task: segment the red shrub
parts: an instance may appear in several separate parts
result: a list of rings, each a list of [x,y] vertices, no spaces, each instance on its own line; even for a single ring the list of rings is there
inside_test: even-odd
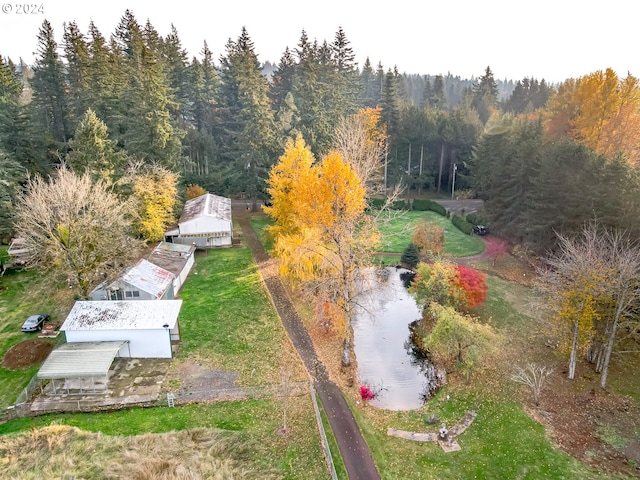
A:
[[[372,400],[375,398],[375,394],[368,385],[363,385],[361,386],[360,387],[360,393],[362,401],[367,401]]]
[[[478,270],[462,265],[457,264],[456,268],[459,286],[464,290],[467,298],[467,307],[471,308],[480,305],[486,301],[487,293],[486,275]]]

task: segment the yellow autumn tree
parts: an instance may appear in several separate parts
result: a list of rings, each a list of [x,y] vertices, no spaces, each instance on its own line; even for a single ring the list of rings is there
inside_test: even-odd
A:
[[[204,188],[199,185],[195,184],[191,184],[187,186],[186,190],[186,194],[187,200],[190,200],[201,196],[207,194],[207,192]]]
[[[365,188],[361,180],[354,170],[337,151],[331,151],[319,164],[313,164],[313,158],[300,136],[295,143],[289,143],[287,150],[273,170],[268,182],[268,188],[273,205],[264,210],[275,220],[274,251],[281,260],[281,270],[283,274],[308,286],[321,301],[340,308],[343,327],[344,344],[343,364],[350,365],[351,318],[358,291],[355,285],[359,269],[370,264],[370,257],[380,240],[373,221],[365,212]],[[283,175],[291,171],[291,163],[295,166],[296,175]]]
[[[636,78],[630,75],[621,80],[611,68],[604,71],[597,71],[578,79],[569,79],[559,86],[556,94],[549,100],[546,110],[546,126],[550,138],[556,139],[566,135],[576,142],[583,144],[600,154],[611,157],[617,153],[623,153],[630,163],[635,166],[640,162],[640,87]]]
[[[263,211],[274,220],[274,224],[267,229],[268,234],[275,239],[282,235],[295,233],[299,227],[295,215],[293,190],[307,183],[307,178],[311,173],[311,167],[315,159],[310,149],[306,144],[300,133],[295,140],[291,139],[287,141],[284,154],[280,158],[278,163],[271,169],[267,183],[267,192],[271,199],[270,206],[263,206]]]
[[[139,216],[136,226],[137,233],[146,240],[154,242],[162,240],[167,226],[174,221],[174,207],[177,201],[177,187],[178,175],[160,166],[145,167],[141,172],[137,173],[133,180],[133,194],[138,203]]]
[[[575,240],[560,236],[558,251],[547,260],[549,267],[541,271],[537,283],[537,287],[542,304],[540,310],[546,313],[548,335],[556,340],[561,352],[569,357],[568,378],[574,379],[578,356],[592,346],[596,333],[596,326],[599,321],[603,311],[610,307],[612,299],[610,285],[614,283],[616,274],[611,262],[606,242],[596,229],[592,226],[583,230],[583,236]]]

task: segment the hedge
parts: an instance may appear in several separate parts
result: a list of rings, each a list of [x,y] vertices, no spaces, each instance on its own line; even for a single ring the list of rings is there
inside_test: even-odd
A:
[[[427,211],[429,210],[438,213],[443,216],[446,216],[446,208],[434,201],[426,199],[413,199],[413,210],[420,211]]]
[[[470,235],[473,229],[473,224],[470,223],[462,217],[458,215],[454,214],[451,218],[452,224],[464,233]]]
[[[473,213],[469,213],[471,214],[466,215],[466,221],[472,224],[473,225],[482,225],[487,226],[487,221],[484,219]]]

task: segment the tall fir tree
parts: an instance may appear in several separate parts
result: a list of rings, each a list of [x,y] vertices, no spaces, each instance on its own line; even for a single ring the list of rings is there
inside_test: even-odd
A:
[[[220,102],[221,106],[222,126],[224,133],[221,139],[223,149],[221,153],[230,171],[236,175],[235,186],[251,197],[264,196],[264,181],[277,155],[277,135],[273,111],[267,94],[268,86],[266,78],[262,76],[261,70],[253,44],[247,30],[243,28],[240,35],[236,41],[229,40],[226,47],[226,55],[222,57],[220,70],[222,83]]]
[[[55,40],[53,28],[46,19],[39,30],[37,54],[33,70],[33,76],[31,83],[33,90],[33,105],[37,120],[44,134],[50,136],[50,149],[59,151],[63,149],[70,136],[69,125],[69,114],[65,68],[58,54],[58,46]]]

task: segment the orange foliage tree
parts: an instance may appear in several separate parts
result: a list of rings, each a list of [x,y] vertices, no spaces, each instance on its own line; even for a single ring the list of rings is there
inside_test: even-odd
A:
[[[189,184],[186,190],[186,195],[188,200],[190,200],[201,196],[206,194],[207,192],[204,188],[199,185],[195,184]]]
[[[354,170],[337,151],[332,151],[319,163],[314,164],[312,154],[300,136],[295,142],[288,142],[286,151],[272,170],[268,182],[268,189],[273,204],[264,211],[274,219],[275,224],[271,231],[274,237],[274,251],[281,260],[281,273],[312,287],[312,291],[324,302],[330,302],[343,312],[344,330],[343,364],[350,365],[351,317],[358,293],[356,279],[359,269],[370,264],[370,256],[380,241],[374,222],[366,213],[365,188],[361,180]]]
[[[621,80],[611,68],[604,71],[598,71],[577,79],[569,79],[559,86],[556,94],[549,100],[545,114],[547,131],[551,139],[557,139],[566,135],[576,142],[581,143],[598,153],[610,157],[617,153],[623,153],[632,165],[637,165],[640,161],[640,87],[638,79],[630,75]]]
[[[444,247],[444,229],[440,226],[436,224],[424,221],[420,223],[416,226],[412,237],[412,241],[419,249],[422,255],[440,255]]]

